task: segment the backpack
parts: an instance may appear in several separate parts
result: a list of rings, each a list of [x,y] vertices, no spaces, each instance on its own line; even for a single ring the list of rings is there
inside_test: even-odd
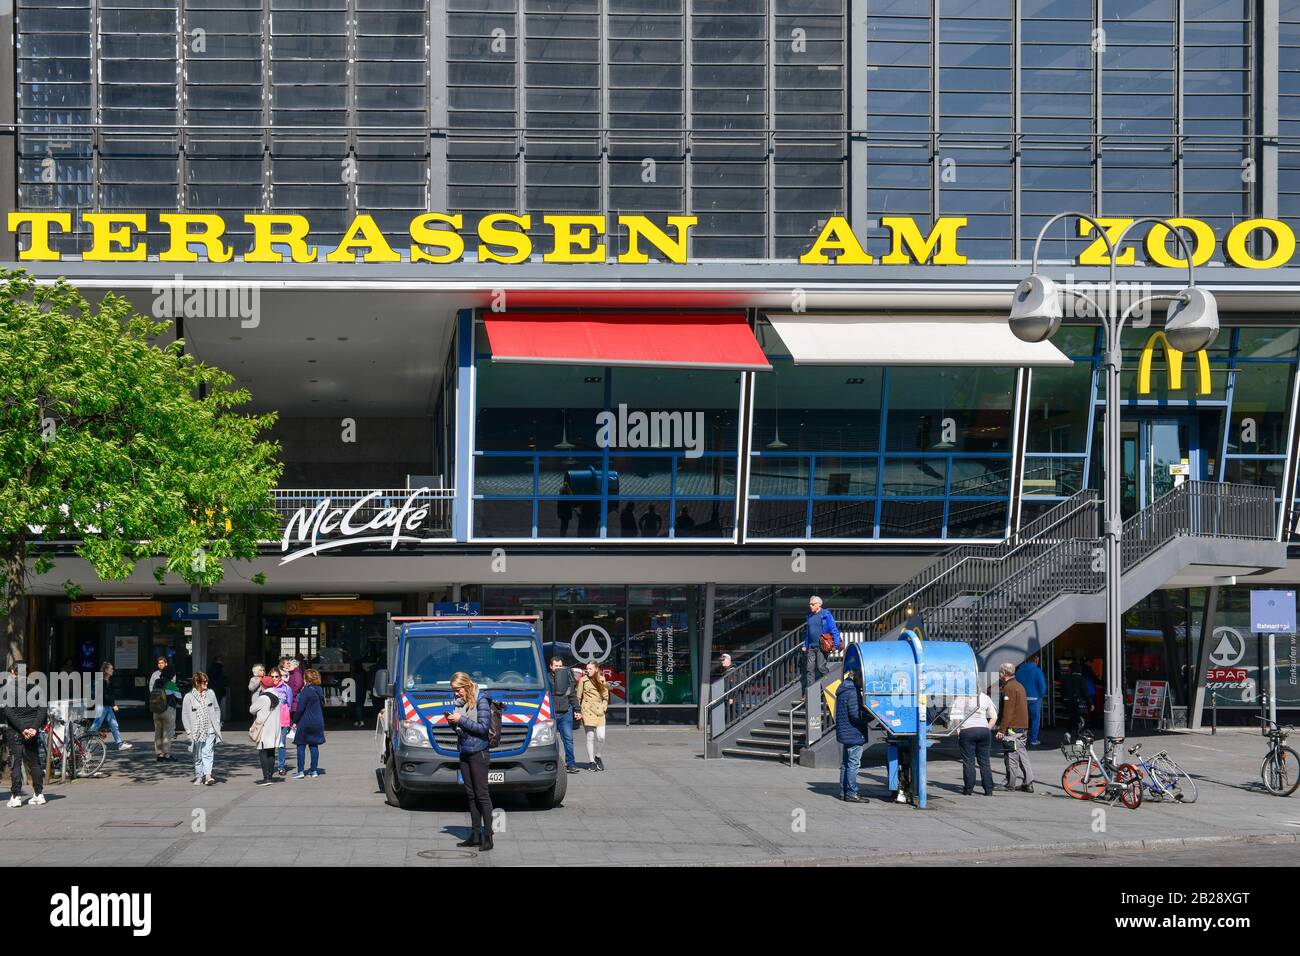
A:
[[[500,746],[501,738],[502,716],[506,705],[485,697],[490,706],[490,711],[488,723],[488,735],[487,739],[489,749],[494,749]]]
[[[166,691],[160,686],[151,692],[148,701],[148,708],[151,713],[155,715],[161,715],[166,713],[169,706]]]

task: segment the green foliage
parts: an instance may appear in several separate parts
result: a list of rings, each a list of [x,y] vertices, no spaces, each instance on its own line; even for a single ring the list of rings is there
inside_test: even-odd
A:
[[[259,542],[279,537],[271,495],[281,474],[277,444],[260,438],[276,416],[244,414],[236,410],[250,398],[225,371],[201,364],[176,341],[160,347],[156,341],[171,325],[136,314],[128,301],[109,294],[93,308],[69,282],[38,286],[27,273],[0,271],[0,551],[9,558],[8,588],[11,602],[22,585],[12,570],[33,557],[31,569],[45,574],[53,566],[43,542],[76,540],[76,550],[103,579],[125,579],[140,560],[157,559],[156,576],[174,575],[191,584],[212,585],[222,580],[224,560],[256,557]]]

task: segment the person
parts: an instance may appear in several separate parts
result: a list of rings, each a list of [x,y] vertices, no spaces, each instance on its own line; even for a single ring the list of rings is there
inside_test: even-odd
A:
[[[89,728],[91,732],[98,733],[106,722],[113,741],[120,751],[132,749],[132,745],[122,739],[117,717],[119,710],[112,685],[112,679],[115,669],[114,663],[106,662],[101,667],[102,676],[102,698],[100,710]]]
[[[994,784],[990,761],[992,730],[997,724],[997,711],[991,697],[982,692],[958,698],[958,704],[954,709],[954,718],[959,721],[958,738],[963,760],[963,795],[972,795],[976,780],[976,766],[978,762],[981,785],[986,796],[993,796]]]
[[[320,672],[313,668],[305,671],[303,689],[295,698],[292,714],[292,718],[296,728],[294,732],[297,757],[295,778],[319,777],[319,746],[325,743],[323,708],[324,695],[321,686]],[[310,747],[311,762],[309,770],[304,772],[305,751]]]
[[[563,746],[566,772],[572,774],[579,772],[575,764],[573,744],[574,711],[578,704],[576,689],[576,682],[570,669],[564,666],[561,656],[554,656],[551,661],[551,685],[552,707],[557,730]]]
[[[175,671],[166,657],[160,655],[156,660],[157,668],[152,674],[148,683],[149,699],[149,709],[153,717],[154,729],[154,744],[157,761],[168,761],[173,760],[170,750],[176,727],[176,709],[172,703],[173,691],[177,689],[175,682]]]
[[[835,728],[836,738],[841,746],[840,781],[840,799],[846,802],[857,803],[866,802],[859,797],[858,779],[863,749],[867,741],[869,718],[862,705],[854,670],[846,667],[844,677],[836,691]]]
[[[287,763],[286,759],[287,745],[287,737],[291,724],[291,711],[293,706],[294,696],[286,681],[283,670],[279,667],[274,667],[270,672],[269,676],[272,682],[272,689],[280,699],[281,706],[278,713],[280,723],[279,740],[277,750],[277,773],[282,778],[287,776]]]
[[[641,537],[657,537],[662,527],[663,519],[657,512],[655,504],[650,504],[638,523]]]
[[[731,654],[723,652],[720,656],[715,679],[725,679],[727,674],[733,665],[733,660]]]
[[[463,670],[453,674],[450,683],[455,696],[456,706],[446,718],[456,731],[459,753],[459,768],[468,800],[471,820],[471,831],[468,838],[457,845],[463,847],[477,847],[481,853],[493,850],[492,807],[488,786],[488,777],[490,762],[488,738],[491,706],[486,697],[480,694],[473,680]]]
[[[248,683],[248,690],[250,695],[256,693],[260,689],[262,677],[266,676],[264,665],[259,663],[252,666],[250,679]]]
[[[224,657],[216,656],[208,671],[209,686],[217,698],[223,721],[228,719],[227,680],[224,671]]]
[[[287,663],[287,668],[285,672],[285,681],[290,690],[292,697],[296,698],[305,685],[305,675],[299,660],[295,658],[290,658]]]
[[[1062,665],[1061,695],[1066,709],[1070,732],[1077,736],[1085,726],[1088,715],[1092,708],[1085,681],[1081,673],[1079,664],[1066,660]]]
[[[1033,793],[1034,774],[1024,745],[1027,739],[1025,732],[1028,724],[1025,688],[1014,678],[1015,667],[1008,662],[1001,665],[999,670],[1002,698],[997,734],[997,739],[1002,741],[1006,773],[1006,790]],[[1024,782],[1018,786],[1014,783],[1018,775]]]
[[[804,663],[801,686],[806,696],[809,687],[815,685],[826,674],[828,653],[838,651],[841,646],[841,635],[831,612],[824,609],[821,597],[813,594],[809,599],[809,612],[806,619],[806,628],[802,644]],[[829,642],[830,650],[825,647]],[[825,642],[822,637],[829,637]]]
[[[639,533],[639,529],[637,519],[635,513],[635,502],[627,501],[619,513],[619,519],[621,534],[624,537],[636,537]]]
[[[1028,746],[1035,747],[1040,745],[1039,737],[1041,716],[1041,704],[1046,695],[1046,679],[1039,665],[1038,654],[1030,656],[1016,668],[1015,675],[1017,680],[1025,689],[1029,724],[1028,729]]]
[[[215,692],[210,687],[210,679],[207,673],[200,671],[194,674],[191,689],[184,697],[181,710],[182,725],[191,742],[191,749],[194,755],[195,785],[213,785],[215,781],[212,775],[215,747],[221,739],[221,708]]]
[[[560,536],[567,536],[568,527],[572,520],[574,504],[568,498],[574,494],[567,472],[559,492],[560,496],[556,506],[557,516],[560,526]]]
[[[676,530],[683,532],[688,532],[695,527],[695,521],[691,516],[686,505],[682,505],[677,515],[676,522]]]
[[[43,793],[44,778],[39,753],[39,733],[50,720],[42,689],[37,684],[20,676],[16,661],[9,669],[10,683],[0,718],[4,730],[9,757],[11,781],[11,795],[7,807],[16,808],[22,805],[23,765],[25,764],[32,781],[34,796],[28,801],[29,805],[41,806],[47,803]]]
[[[601,772],[605,770],[601,754],[606,735],[605,717],[610,697],[609,688],[602,671],[595,661],[588,661],[584,673],[577,686],[576,693],[579,707],[578,718],[583,725],[589,761],[588,771]]]
[[[256,731],[254,742],[257,749],[262,778],[256,782],[256,786],[265,786],[279,781],[274,774],[277,747],[280,742],[280,722],[281,696],[275,692],[276,681],[273,676],[257,677],[249,710],[254,719],[250,734]]]
[[[359,655],[355,655],[351,663],[351,673],[354,689],[354,727],[360,728],[364,726],[364,708],[368,691],[367,678],[368,674],[363,658]]]

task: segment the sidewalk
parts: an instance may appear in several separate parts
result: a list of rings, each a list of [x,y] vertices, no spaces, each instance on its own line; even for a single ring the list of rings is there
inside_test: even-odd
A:
[[[177,746],[175,763],[156,763],[149,734],[127,733],[137,748],[126,753],[110,752],[106,777],[49,787],[46,807],[0,808],[0,864],[154,866],[180,864],[357,866],[361,865],[741,864],[870,863],[873,859],[1008,850],[1150,846],[1300,833],[1300,798],[1271,797],[1257,783],[1265,742],[1253,729],[1221,729],[1218,735],[1172,734],[1145,739],[1144,752],[1166,749],[1197,779],[1201,797],[1195,805],[1145,803],[1138,811],[1069,799],[1058,786],[1066,762],[1057,749],[1032,750],[1038,793],[960,796],[961,766],[951,742],[932,749],[929,809],[922,811],[884,801],[884,778],[877,751],[868,752],[861,787],[870,804],[848,805],[836,800],[838,771],[794,769],[764,762],[701,759],[701,736],[692,729],[611,727],[604,758],[609,771],[571,776],[565,805],[549,812],[534,809],[521,798],[504,798],[504,826],[490,855],[454,847],[467,831],[468,818],[461,800],[431,804],[428,809],[409,813],[385,805],[376,785],[373,730],[331,729],[320,761],[327,775],[258,789],[255,755],[242,729],[232,729],[217,754],[218,787],[192,787],[187,744]]]

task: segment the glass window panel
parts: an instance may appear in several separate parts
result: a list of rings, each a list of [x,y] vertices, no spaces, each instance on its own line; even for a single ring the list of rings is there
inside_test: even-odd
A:
[[[942,535],[944,505],[943,501],[920,501],[886,500],[880,503],[880,538],[938,538]]]
[[[892,451],[1010,451],[1011,414],[1015,372],[1006,368],[942,368],[893,368],[890,373],[886,449]]]
[[[1083,361],[1068,368],[1041,368],[1033,370],[1028,415],[1028,431],[1027,450],[1041,452],[1082,452],[1086,450],[1090,404],[1089,400],[1092,372],[1091,364]],[[1057,342],[1058,347],[1064,348],[1065,344]]]
[[[1227,438],[1228,453],[1257,454],[1285,454],[1287,450],[1287,431],[1292,384],[1295,368],[1291,362],[1242,363],[1235,375],[1231,417]]]
[[[863,539],[873,537],[876,507],[875,500],[857,501],[846,500],[842,501],[814,501],[813,506],[813,521],[812,536],[816,538],[848,538]]]
[[[1048,496],[1067,497],[1081,490],[1083,485],[1085,457],[1049,457],[1027,456],[1022,486],[1024,496]]]
[[[943,496],[946,492],[948,459],[941,457],[925,458],[889,458],[885,459],[882,484],[882,494],[886,496]]]

